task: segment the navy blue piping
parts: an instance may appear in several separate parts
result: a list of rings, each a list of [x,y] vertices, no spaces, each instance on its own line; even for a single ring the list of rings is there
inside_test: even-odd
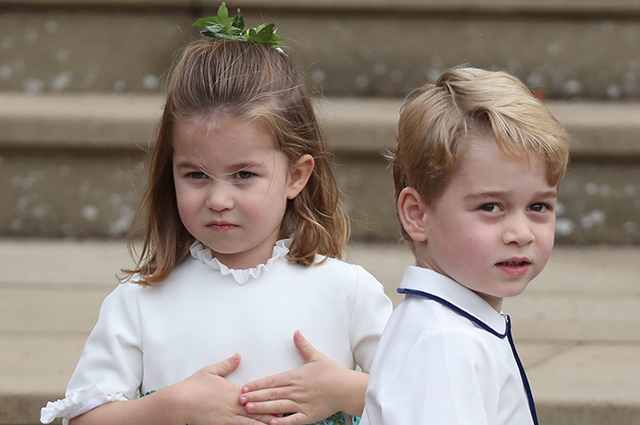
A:
[[[473,322],[488,332],[501,339],[504,339],[507,333],[501,334],[482,321],[446,300],[435,295],[425,292],[417,290],[402,288],[398,288],[397,292],[400,293],[415,295],[420,296],[431,299],[449,308],[464,317]]]
[[[515,360],[518,367],[522,382],[526,393],[530,411],[534,425],[538,425],[538,418],[532,393],[524,368],[518,355],[516,350],[511,331],[511,323],[509,315],[506,318],[506,332],[501,334],[482,321],[446,300],[435,295],[425,292],[417,290],[402,288],[398,288],[397,292],[403,294],[407,294],[419,296],[427,298],[437,302],[447,307],[476,324],[480,327],[498,338],[503,339],[507,336]]]
[[[511,329],[511,323],[510,318],[507,314],[507,332],[508,338],[512,351],[514,357],[516,361],[524,386],[527,397],[532,418],[535,425],[538,425],[538,420],[533,395],[523,366],[518,354],[514,343],[512,334]]]

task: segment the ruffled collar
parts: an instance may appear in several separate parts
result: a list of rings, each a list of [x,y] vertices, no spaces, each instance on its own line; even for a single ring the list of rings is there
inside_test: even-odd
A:
[[[288,238],[277,241],[273,249],[271,258],[267,260],[265,264],[261,264],[254,268],[244,269],[232,269],[223,264],[216,258],[212,256],[211,250],[202,245],[199,241],[194,242],[190,248],[191,256],[200,261],[214,270],[220,271],[221,275],[230,275],[240,284],[244,284],[251,277],[258,278],[263,270],[266,272],[270,272],[276,262],[281,259],[285,258],[289,251],[292,239]]]

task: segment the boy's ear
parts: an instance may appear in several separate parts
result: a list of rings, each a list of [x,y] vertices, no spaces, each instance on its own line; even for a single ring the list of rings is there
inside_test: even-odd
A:
[[[289,171],[289,179],[287,189],[287,199],[293,199],[300,193],[307,183],[313,171],[315,164],[314,158],[310,154],[305,154],[298,159],[291,167]]]
[[[426,227],[427,213],[427,209],[426,205],[422,200],[420,195],[417,190],[411,187],[405,187],[398,196],[397,205],[399,219],[404,229],[412,240],[419,242],[423,242],[427,241],[427,231]]]

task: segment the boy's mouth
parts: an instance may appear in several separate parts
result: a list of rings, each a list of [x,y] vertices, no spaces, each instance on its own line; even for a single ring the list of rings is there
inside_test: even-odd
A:
[[[528,269],[531,264],[530,260],[524,259],[511,259],[506,261],[496,263],[496,266],[503,271],[510,275],[519,276],[525,273]]]
[[[498,265],[512,267],[516,267],[521,266],[525,264],[531,264],[527,261],[506,261],[504,262],[498,263]]]

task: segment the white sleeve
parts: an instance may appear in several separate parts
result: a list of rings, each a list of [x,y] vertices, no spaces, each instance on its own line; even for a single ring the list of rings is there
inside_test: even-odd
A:
[[[365,412],[361,425],[392,425],[401,424],[424,425],[491,425],[496,423],[500,390],[500,382],[496,360],[487,344],[476,335],[464,332],[459,334],[431,334],[416,341],[413,346],[407,347],[398,346],[394,348],[393,364],[388,363],[386,357],[377,359],[381,368],[376,370],[375,381],[367,391]]]
[[[67,424],[69,420],[105,403],[134,399],[142,379],[142,355],[139,311],[134,292],[134,283],[124,283],[119,285],[104,301],[101,307],[97,324],[89,336],[78,364],[72,376],[66,391],[65,398],[54,402],[50,402],[41,410],[41,422],[50,423],[56,418],[63,418],[63,424]]]
[[[384,291],[383,285],[362,267],[357,266],[357,279],[354,306],[350,323],[350,333],[351,349],[355,361],[364,372],[369,372],[381,335],[393,310],[393,304]]]

